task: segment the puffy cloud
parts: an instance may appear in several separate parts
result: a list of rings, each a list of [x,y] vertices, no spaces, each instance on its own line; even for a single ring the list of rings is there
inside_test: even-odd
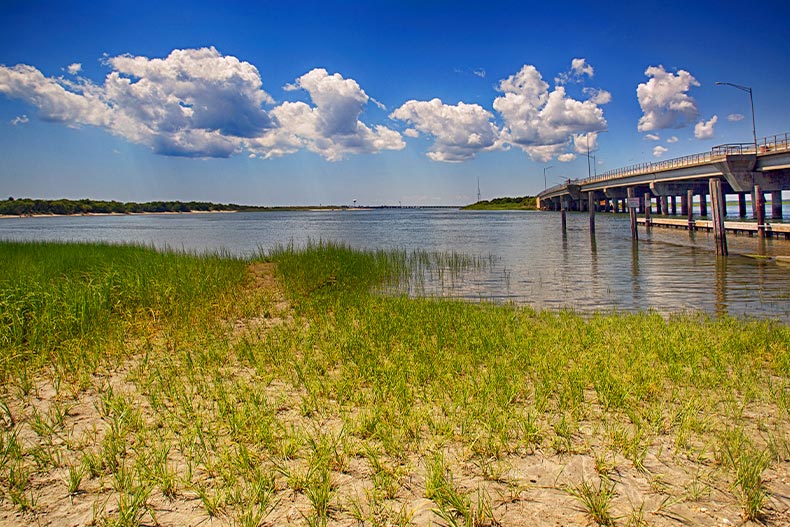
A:
[[[353,79],[345,79],[339,73],[329,74],[325,69],[316,68],[296,79],[294,84],[289,85],[289,89],[301,89],[307,91],[314,106],[301,102],[285,102],[271,111],[282,128],[273,132],[266,140],[247,144],[254,151],[262,147],[265,158],[268,150],[274,148],[276,152],[288,152],[301,145],[331,161],[337,161],[352,153],[372,153],[387,149],[402,149],[405,145],[400,133],[380,125],[370,128],[359,120],[365,106],[371,99]]]
[[[560,153],[571,140],[574,134],[581,134],[604,130],[607,125],[602,109],[592,100],[581,101],[568,97],[563,86],[558,86],[550,93],[547,84],[534,66],[525,65],[520,71],[499,83],[499,90],[504,94],[494,100],[493,108],[501,114],[504,125],[502,142],[518,146],[536,160],[545,161]]]
[[[653,151],[652,153],[654,157],[660,157],[669,150],[667,148],[660,145],[653,147]]]
[[[483,68],[476,68],[471,72],[475,75],[481,78],[485,78],[486,76],[486,70]]]
[[[671,136],[671,137],[667,139],[667,143],[671,144],[676,143],[679,141],[678,137],[676,136]]]
[[[598,149],[597,139],[598,141],[598,132],[592,132],[585,134],[574,134],[572,141],[575,152],[581,154],[587,154],[588,150],[592,153]]]
[[[581,91],[590,98],[588,99],[595,104],[600,105],[608,104],[612,99],[611,93],[605,90],[588,87],[586,87]]]
[[[645,140],[658,141],[661,139],[659,135],[657,134],[646,134],[644,137]]]
[[[80,63],[71,63],[67,68],[68,73],[72,75],[75,75],[79,73],[82,69],[82,64]]]
[[[558,156],[557,155],[557,160],[561,162],[570,162],[575,160],[577,156],[573,153],[565,153]]]
[[[697,139],[707,139],[713,137],[714,133],[714,126],[717,122],[718,118],[715,114],[709,121],[705,122],[704,120],[697,123],[694,129],[694,134]]]
[[[20,124],[25,124],[29,122],[29,119],[27,115],[21,115],[23,116],[18,116],[13,119],[9,122],[11,125],[16,126]]]
[[[555,83],[558,85],[565,84],[571,82],[581,82],[585,75],[591,79],[594,75],[594,68],[586,62],[586,59],[582,58],[573,58],[571,64],[571,68],[566,72],[559,74],[559,76],[555,78]]]
[[[669,128],[680,128],[697,119],[699,115],[696,101],[686,93],[694,86],[700,86],[699,82],[688,72],[684,70],[680,70],[675,74],[666,71],[662,65],[655,67],[648,67],[644,74],[651,77],[649,81],[639,84],[637,88],[637,97],[643,114],[638,123],[638,131],[642,132],[658,130]]]
[[[257,68],[232,56],[224,56],[213,48],[174,50],[164,59],[125,55],[110,58],[105,61],[114,69],[105,79],[105,92],[126,121],[145,124],[168,144],[171,134],[200,138],[195,149],[199,153],[206,136],[216,132],[223,138],[253,138],[276,125],[261,105],[273,103],[272,99],[262,88],[262,82]]]
[[[111,109],[104,101],[100,90],[88,83],[72,83],[60,78],[55,79],[46,77],[36,68],[26,65],[18,65],[13,67],[0,66],[0,92],[10,97],[24,101],[37,107],[41,118],[45,120],[65,122],[76,125],[85,124],[99,126],[109,126]]]
[[[265,158],[294,152],[307,147],[332,161],[350,153],[372,152],[405,146],[399,133],[382,126],[370,128],[358,120],[364,106],[372,99],[352,80],[329,74],[324,70],[314,70],[297,79],[293,89],[306,89],[315,106],[302,103],[286,103],[267,111],[264,106],[274,104],[272,97],[262,89],[262,81],[256,66],[232,56],[226,56],[211,48],[174,50],[165,58],[124,55],[105,58],[104,64],[112,68],[101,86],[81,77],[71,80],[60,77],[46,77],[34,67],[25,65],[10,67],[0,66],[0,92],[36,106],[42,119],[63,122],[69,125],[90,125],[103,128],[132,142],[149,146],[154,152],[165,155],[196,157],[226,157],[245,150]],[[82,67],[76,63],[67,68],[72,75],[78,74]]]
[[[731,122],[738,122],[744,119],[746,117],[742,114],[737,113],[735,114],[730,114],[727,116],[727,120]]]
[[[430,101],[422,101],[410,100],[394,111],[389,117],[410,123],[416,131],[433,136],[434,143],[428,153],[428,157],[436,161],[457,162],[473,158],[478,152],[495,148],[499,133],[497,127],[491,122],[493,115],[479,105],[460,102],[456,105],[444,104],[440,99],[436,98]],[[411,131],[408,135],[413,136]]]

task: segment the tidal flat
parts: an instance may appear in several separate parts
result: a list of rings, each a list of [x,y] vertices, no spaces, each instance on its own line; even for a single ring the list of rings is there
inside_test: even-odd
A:
[[[220,253],[200,255],[127,245],[0,241],[0,525],[241,525],[448,525],[487,526],[622,525],[788,525],[790,517],[790,328],[778,322],[696,314],[662,315],[650,312],[585,314],[405,295],[427,277],[456,277],[486,262],[454,253],[355,250],[333,243],[311,243],[302,248],[286,246],[245,258]]]

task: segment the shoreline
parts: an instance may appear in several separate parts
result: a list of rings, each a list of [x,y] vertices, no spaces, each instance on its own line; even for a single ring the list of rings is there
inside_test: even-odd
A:
[[[137,212],[119,213],[115,212],[103,213],[96,213],[92,212],[88,213],[60,214],[35,214],[13,215],[0,215],[0,219],[27,218],[71,217],[88,216],[124,216],[147,215],[171,215],[194,214],[234,213],[239,212],[235,210],[223,210],[201,211],[196,210],[194,211],[176,211],[148,212]]]

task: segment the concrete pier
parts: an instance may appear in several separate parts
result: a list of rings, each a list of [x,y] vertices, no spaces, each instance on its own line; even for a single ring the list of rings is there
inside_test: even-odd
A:
[[[781,220],[783,216],[782,198],[782,194],[781,190],[779,191],[771,191],[772,213],[772,219],[777,219]]]
[[[739,193],[738,195],[739,213],[739,217],[744,218],[746,217],[746,195],[742,193]]]
[[[711,178],[709,181],[709,186],[712,204],[713,221],[712,221],[716,248],[717,255],[724,256],[728,255],[728,251],[726,237],[726,232],[724,226],[724,209],[726,208],[724,200],[724,194],[721,187],[721,181],[717,178]]]

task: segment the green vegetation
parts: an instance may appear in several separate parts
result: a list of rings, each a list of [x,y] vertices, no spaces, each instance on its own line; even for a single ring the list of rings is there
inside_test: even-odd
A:
[[[467,206],[463,207],[463,210],[537,210],[537,204],[536,197],[532,196],[525,196],[521,197],[508,197],[496,198],[489,201],[483,200]]]
[[[205,202],[155,201],[142,203],[94,200],[86,199],[76,200],[60,199],[56,200],[24,199],[9,198],[4,201],[0,201],[0,216],[5,215],[27,216],[32,215],[64,215],[97,214],[163,213],[253,211],[290,210],[300,210],[316,208],[328,209],[345,207],[326,206],[318,207],[264,207],[230,204],[220,204]]]
[[[554,524],[577,524],[579,515],[602,524],[646,525],[677,517],[691,524],[711,523],[707,513],[771,522],[773,484],[786,476],[790,442],[790,328],[772,322],[685,315],[666,318],[654,313],[582,315],[406,296],[394,292],[431,276],[461,276],[484,261],[452,254],[356,251],[332,244],[313,244],[303,249],[284,247],[249,261],[218,255],[195,256],[128,246],[0,242],[0,523],[43,520],[67,513],[81,523],[101,525],[196,524],[211,517],[222,525],[324,525],[357,523],[367,525],[529,525],[537,517]]]

